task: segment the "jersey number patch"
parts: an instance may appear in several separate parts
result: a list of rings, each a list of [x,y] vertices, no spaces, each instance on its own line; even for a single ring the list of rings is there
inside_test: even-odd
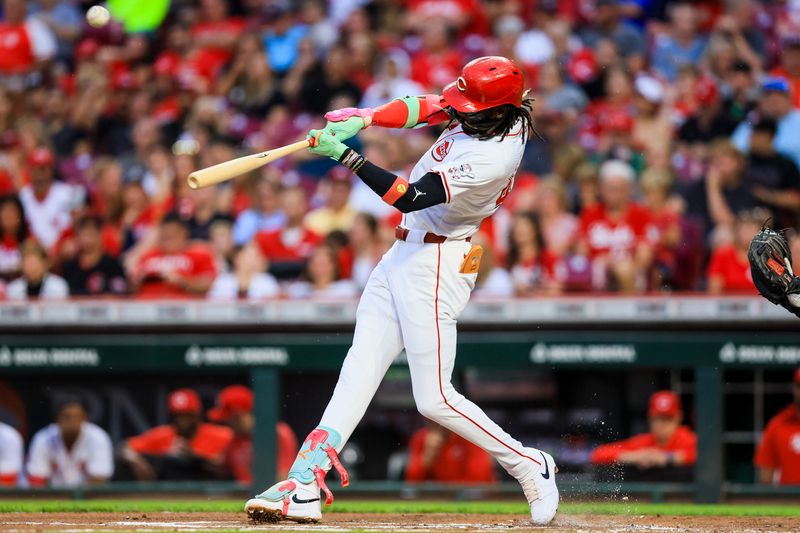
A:
[[[500,206],[506,198],[513,188],[514,182],[514,178],[513,176],[508,179],[507,184],[501,191],[496,201],[496,207]]]

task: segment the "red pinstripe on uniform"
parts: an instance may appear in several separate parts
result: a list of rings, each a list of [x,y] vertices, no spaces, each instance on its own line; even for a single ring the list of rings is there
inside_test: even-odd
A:
[[[520,456],[530,460],[538,465],[542,465],[539,461],[520,452],[509,446],[472,419],[452,406],[448,401],[443,391],[441,359],[441,340],[438,311],[438,295],[440,275],[441,255],[441,244],[437,244],[437,274],[435,290],[435,308],[436,320],[437,342],[437,364],[440,394],[445,404],[453,411],[473,424],[496,441],[511,451]]]

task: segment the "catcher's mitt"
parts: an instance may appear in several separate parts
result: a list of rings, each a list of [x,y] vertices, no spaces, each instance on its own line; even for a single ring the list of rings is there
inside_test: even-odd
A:
[[[791,266],[791,253],[788,243],[782,234],[770,229],[764,228],[751,240],[748,252],[748,258],[754,283],[760,294],[773,303],[784,307],[800,317],[800,307],[795,305],[800,297],[800,278],[794,275]]]

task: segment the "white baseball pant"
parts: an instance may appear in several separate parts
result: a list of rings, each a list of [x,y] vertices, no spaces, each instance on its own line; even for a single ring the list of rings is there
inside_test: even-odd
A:
[[[540,464],[535,457],[529,456],[522,444],[504,431],[477,406],[455,390],[451,383],[456,353],[456,320],[465,307],[478,274],[463,274],[459,272],[462,262],[472,246],[464,241],[447,241],[441,244],[425,244],[397,241],[384,256],[371,275],[359,303],[353,343],[343,364],[338,382],[319,425],[336,429],[342,437],[339,452],[363,416],[387,370],[405,347],[411,376],[414,400],[421,414],[486,450],[513,476],[519,480]]]

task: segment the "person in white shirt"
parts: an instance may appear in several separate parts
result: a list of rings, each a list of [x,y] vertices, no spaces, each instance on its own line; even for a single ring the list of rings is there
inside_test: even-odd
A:
[[[235,300],[240,297],[255,300],[278,297],[280,290],[279,284],[273,276],[266,272],[269,263],[257,246],[250,244],[238,250],[234,258],[234,272],[224,272],[218,275],[214,281],[206,297],[211,300]]]
[[[34,237],[48,249],[56,243],[61,235],[72,223],[71,212],[77,200],[77,192],[72,186],[58,181],[54,181],[54,159],[51,150],[46,147],[38,147],[32,151],[28,158],[28,163],[30,170],[30,183],[22,188],[19,194],[30,230]]]
[[[25,300],[30,299],[53,300],[64,299],[69,296],[69,286],[63,278],[49,272],[49,264],[46,252],[37,242],[29,240],[22,244],[21,252],[22,262],[22,276],[12,281],[6,288],[6,297],[10,300]]]
[[[19,475],[22,470],[24,450],[22,437],[15,428],[7,424],[0,422],[0,487],[12,487],[16,485]]]
[[[514,288],[512,276],[507,270],[497,265],[495,259],[491,242],[486,238],[484,234],[479,232],[473,238],[472,242],[483,247],[484,251],[482,259],[479,267],[475,288],[472,294],[472,298],[478,299],[487,298],[511,298],[514,294]]]
[[[31,487],[76,487],[105,482],[113,475],[114,469],[112,441],[107,433],[100,427],[87,421],[87,412],[79,398],[68,398],[61,401],[56,410],[56,421],[37,432],[31,442],[28,455],[27,472]]]

